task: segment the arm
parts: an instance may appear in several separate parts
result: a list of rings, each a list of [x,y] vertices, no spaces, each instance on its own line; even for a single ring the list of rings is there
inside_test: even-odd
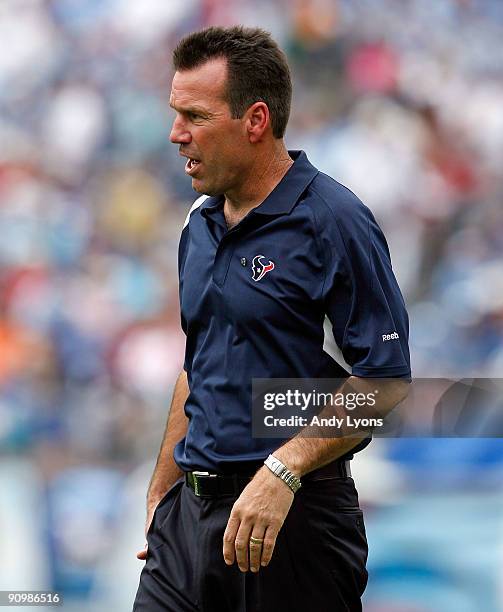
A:
[[[353,435],[349,437],[315,437],[297,436],[288,441],[273,454],[293,472],[300,477],[335,460],[345,454],[360,443],[369,434],[363,431],[360,438]],[[352,392],[358,392],[367,393],[378,387],[379,393],[379,399],[374,408],[375,414],[366,413],[365,417],[378,416],[385,417],[390,411],[408,395],[409,383],[398,379],[390,380],[383,379],[381,383],[375,379],[368,379],[352,376],[346,382],[339,391],[343,393]],[[302,430],[307,433],[308,428]]]
[[[271,559],[278,533],[290,509],[294,494],[287,484],[272,473],[267,467],[263,466],[257,472],[252,480],[243,491],[233,507],[224,536],[223,554],[225,562],[230,565],[236,560],[241,571],[257,572],[260,566],[266,566]],[[300,477],[342,456],[358,444],[369,434],[362,432],[361,436],[342,437],[332,438],[295,436],[274,452],[274,456]],[[338,390],[343,393],[350,391],[367,392],[379,385],[379,400],[373,408],[379,416],[385,416],[406,396],[409,388],[408,382],[397,380],[388,381],[384,380],[379,384],[375,379],[367,380],[353,376]],[[262,546],[251,548],[248,555],[250,536],[264,540]],[[307,432],[307,426],[302,432]]]
[[[147,495],[147,515],[145,527],[145,536],[147,533],[156,507],[161,499],[182,473],[173,458],[174,446],[186,435],[188,420],[184,413],[184,406],[189,394],[189,390],[186,371],[183,369],[176,382],[171,403],[169,414],[161,446],[154,471],[149,484]],[[142,560],[146,559],[146,552],[147,544],[145,549],[137,553],[137,558]]]

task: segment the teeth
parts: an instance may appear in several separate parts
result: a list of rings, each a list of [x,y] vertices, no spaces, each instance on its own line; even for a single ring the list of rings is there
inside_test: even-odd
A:
[[[191,171],[195,166],[199,164],[199,161],[192,158],[188,158],[187,161],[186,165],[186,169],[187,171]]]

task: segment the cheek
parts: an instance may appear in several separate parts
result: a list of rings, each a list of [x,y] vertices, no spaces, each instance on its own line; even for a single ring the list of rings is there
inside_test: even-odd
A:
[[[211,158],[211,162],[214,166],[217,174],[226,175],[235,174],[242,171],[242,161],[240,158],[239,148],[227,142],[221,145],[215,144],[212,151]]]
[[[236,172],[241,172],[247,168],[248,168],[252,160],[248,159],[248,153],[246,145],[241,139],[237,139],[230,143],[226,150],[225,156],[228,168],[233,170]]]
[[[246,155],[246,142],[241,131],[235,125],[227,128],[210,133],[195,135],[194,141],[196,146],[200,147],[203,157],[209,167],[211,165],[213,176],[235,176],[242,172],[247,167],[248,161]]]
[[[221,143],[225,150],[228,157],[236,162],[246,155],[246,151],[248,143],[246,136],[243,133],[239,126],[233,125],[226,130],[225,134],[221,140]]]

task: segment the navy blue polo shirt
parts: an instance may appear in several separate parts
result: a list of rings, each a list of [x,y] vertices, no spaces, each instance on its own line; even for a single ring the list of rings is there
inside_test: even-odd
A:
[[[410,377],[408,342],[408,319],[403,299],[393,273],[387,243],[371,212],[351,191],[315,168],[301,151],[292,151],[294,164],[267,198],[228,231],[223,212],[224,196],[198,198],[189,212],[179,245],[179,287],[182,327],[186,335],[185,364],[190,392],[184,408],[189,421],[186,437],[175,447],[174,460],[183,470],[232,471],[236,463],[261,461],[282,444],[283,440],[252,439],[251,384],[253,378],[327,378],[348,376],[347,372],[323,350],[325,315],[330,319],[335,340],[356,377]]]

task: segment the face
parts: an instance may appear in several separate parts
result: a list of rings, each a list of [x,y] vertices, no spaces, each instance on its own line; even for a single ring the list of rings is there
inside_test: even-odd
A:
[[[170,135],[171,142],[179,145],[181,155],[187,158],[185,172],[192,178],[192,186],[197,192],[212,195],[219,195],[239,188],[247,162],[248,139],[244,119],[232,119],[230,109],[224,98],[226,75],[226,60],[216,58],[192,70],[176,72],[173,79],[169,105],[177,112]]]

